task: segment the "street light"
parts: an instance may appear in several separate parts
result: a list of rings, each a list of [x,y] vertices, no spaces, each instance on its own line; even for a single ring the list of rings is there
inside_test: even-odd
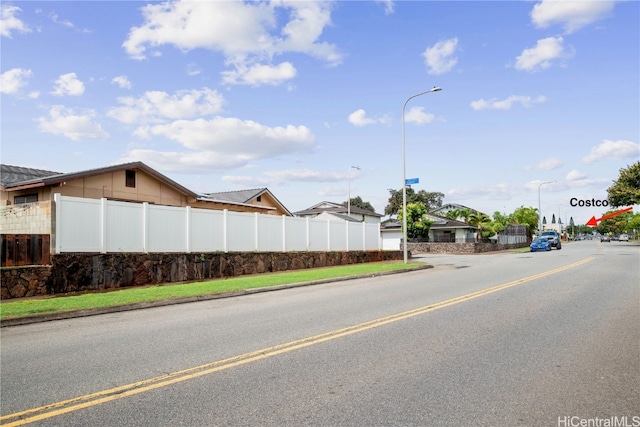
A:
[[[541,209],[540,194],[540,190],[543,185],[551,183],[553,183],[556,181],[547,181],[539,184],[538,189],[538,200],[539,210],[538,233],[540,234],[542,231],[542,220]]]
[[[351,196],[350,185],[351,177],[350,179],[351,169],[355,169],[360,170],[360,167],[358,166],[350,166],[348,173],[348,216],[350,216],[351,206]]]
[[[406,186],[406,156],[405,133],[405,109],[407,104],[410,100],[419,96],[433,92],[441,91],[441,87],[434,87],[430,90],[419,93],[408,98],[403,105],[402,114],[402,123],[403,167],[403,183],[402,187],[403,191],[403,259],[405,264],[408,264],[407,237],[407,221]]]

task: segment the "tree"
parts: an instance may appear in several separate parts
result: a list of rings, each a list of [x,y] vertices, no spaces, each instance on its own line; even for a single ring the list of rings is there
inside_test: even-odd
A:
[[[422,190],[416,193],[410,186],[406,190],[406,197],[407,205],[411,203],[423,203],[428,213],[429,212],[442,206],[442,200],[445,197],[443,193],[437,192],[429,192]],[[402,210],[403,197],[402,193],[402,189],[398,190],[388,189],[390,196],[388,200],[388,204],[385,208],[384,215],[398,215]]]
[[[608,201],[610,206],[615,207],[640,204],[640,160],[634,164],[625,168],[620,169],[620,175],[613,185],[607,189],[608,195]]]
[[[479,212],[475,212],[471,214],[467,222],[478,229],[478,232],[481,237],[488,237],[494,234],[491,225],[491,220],[489,216],[483,213]]]
[[[351,203],[350,204],[352,208],[357,207],[373,213],[375,213],[375,209],[374,208],[369,202],[363,201],[361,197],[359,196],[350,199]],[[346,201],[341,204],[344,206],[348,206],[348,201]]]
[[[600,222],[597,227],[598,232],[602,234],[607,234],[611,233],[616,234],[621,234],[629,229],[629,223],[632,219],[633,215],[630,211],[625,213],[609,218]],[[607,211],[603,216],[610,213],[615,211]]]
[[[512,215],[512,223],[518,225],[523,225],[527,226],[528,231],[532,232],[538,228],[538,223],[539,217],[538,212],[536,208],[522,206],[517,208]]]
[[[419,203],[413,203],[407,204],[407,239],[424,238],[428,237],[430,226],[433,223],[426,218],[427,209],[423,203],[417,202]],[[398,219],[403,223],[403,217],[402,212],[398,212]]]

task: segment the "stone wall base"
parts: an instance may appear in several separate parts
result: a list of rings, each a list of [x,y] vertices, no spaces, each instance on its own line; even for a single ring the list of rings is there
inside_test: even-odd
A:
[[[79,292],[108,290],[136,286],[166,283],[196,281],[263,273],[383,261],[403,260],[403,251],[350,251],[348,252],[303,252],[233,253],[205,253],[201,254],[169,253],[129,254],[116,253],[108,254],[68,253],[52,255],[51,266],[36,266],[9,268],[2,269],[1,298],[5,299]]]
[[[450,243],[428,242],[423,242],[413,243],[409,242],[407,248],[412,254],[433,253],[446,253],[457,254],[480,253],[497,251],[528,247],[529,243],[526,242],[513,244],[489,243]]]

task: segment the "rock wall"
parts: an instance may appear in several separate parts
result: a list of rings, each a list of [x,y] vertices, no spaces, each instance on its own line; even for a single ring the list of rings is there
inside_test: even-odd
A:
[[[317,252],[211,253],[196,254],[174,253],[124,254],[120,253],[104,254],[69,253],[52,255],[52,265],[43,267],[23,267],[2,269],[1,298],[5,299],[41,295],[104,290],[154,284],[205,280],[254,274],[382,261],[400,260],[404,257],[402,251],[351,251],[347,252]]]
[[[1,268],[0,273],[1,286],[0,293],[1,300],[7,299],[45,295],[49,293],[48,285],[51,281],[52,271],[52,266],[30,266],[26,267],[21,267]]]
[[[410,242],[407,247],[409,251],[414,254],[429,253],[447,253],[458,254],[479,253],[506,250],[530,246],[528,242],[513,244],[489,243],[442,243],[434,242],[412,243]]]

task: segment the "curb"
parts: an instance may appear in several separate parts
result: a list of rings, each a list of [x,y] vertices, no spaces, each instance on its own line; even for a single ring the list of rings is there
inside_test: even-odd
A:
[[[0,320],[0,328],[25,325],[50,321],[61,320],[105,314],[159,307],[234,297],[281,290],[350,280],[390,275],[417,271],[432,268],[434,266],[425,264],[402,270],[398,270],[366,274],[325,279],[259,288],[255,288],[236,291],[232,291],[215,294],[170,299],[151,302],[147,302],[100,308],[79,310],[56,313],[44,314],[14,318]]]

